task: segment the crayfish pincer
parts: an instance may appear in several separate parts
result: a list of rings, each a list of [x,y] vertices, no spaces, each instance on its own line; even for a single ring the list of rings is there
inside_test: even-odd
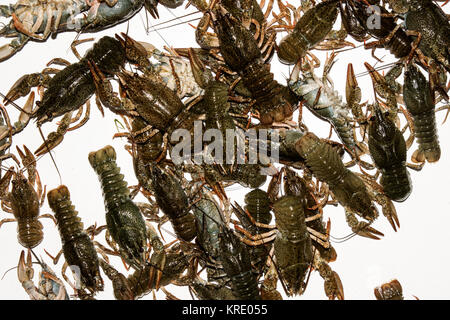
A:
[[[134,268],[139,269],[146,264],[144,249],[146,245],[147,237],[146,225],[139,209],[130,198],[130,193],[127,187],[127,183],[124,179],[124,175],[120,173],[120,169],[116,163],[116,153],[113,147],[109,145],[97,151],[89,153],[89,162],[97,174],[101,184],[106,210],[106,222],[108,230],[112,238],[119,246],[120,255]]]
[[[80,270],[81,282],[90,292],[103,291],[103,281],[100,274],[98,257],[93,243],[84,230],[82,222],[70,199],[70,193],[66,186],[62,185],[48,192],[47,196],[50,208],[54,211],[63,246],[63,253],[68,265],[74,266],[78,266]]]

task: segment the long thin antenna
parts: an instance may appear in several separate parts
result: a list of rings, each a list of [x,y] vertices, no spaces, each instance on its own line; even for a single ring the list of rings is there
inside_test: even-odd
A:
[[[201,13],[201,11],[196,11],[194,12],[180,16],[174,18],[163,22],[161,22],[157,24],[153,25],[153,28],[159,26],[176,20],[180,20],[182,18],[186,17],[199,13]],[[172,11],[168,10],[170,12],[173,14]]]
[[[12,270],[17,268],[17,266],[13,266],[15,267],[11,267],[10,269],[6,270],[1,279],[0,280],[3,280],[7,273]]]
[[[5,272],[0,280],[3,280],[7,273],[10,271],[18,268],[18,266],[14,266],[7,270]],[[39,262],[32,262],[32,264],[41,264],[39,265],[43,266],[42,262],[38,259],[35,253],[30,249],[30,250],[34,256],[38,261]]]
[[[166,40],[166,39],[157,31],[161,29],[155,29],[150,22],[150,28],[154,29],[151,31],[149,31],[149,33],[153,31],[156,31],[159,37],[163,40],[166,45],[170,48],[171,46]]]
[[[54,163],[56,169],[60,180],[60,185],[62,185],[62,178],[59,170],[55,160],[54,159],[49,147],[45,138],[42,131],[40,126],[38,126],[39,131],[42,138],[49,154],[51,158],[53,163]]]
[[[198,17],[200,18],[196,18],[184,21],[174,24],[164,27],[156,29],[151,29],[153,30],[148,31],[148,33],[155,32],[161,30],[166,29],[179,25],[185,24],[191,22],[200,20],[202,18]]]
[[[331,242],[336,243],[342,243],[349,240],[358,234],[355,233],[351,233],[343,237],[334,237],[330,235]]]
[[[373,68],[377,71],[384,70],[396,65],[399,62],[393,62],[376,68]],[[364,76],[370,74],[370,71],[365,71],[355,75],[357,76],[355,77],[359,77]]]
[[[337,53],[348,51],[359,48],[364,46],[364,44],[359,45],[354,47],[338,50],[334,52]]]

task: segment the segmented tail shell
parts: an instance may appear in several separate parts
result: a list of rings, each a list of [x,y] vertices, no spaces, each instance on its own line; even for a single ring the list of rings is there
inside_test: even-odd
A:
[[[44,234],[43,231],[43,225],[39,220],[35,219],[30,219],[26,218],[17,220],[18,226],[17,225],[18,238],[18,242],[23,246],[31,249],[37,246],[42,242]]]
[[[269,224],[272,219],[272,216],[270,212],[270,204],[271,202],[268,196],[267,192],[260,189],[256,189],[246,194],[244,200],[246,204],[245,209],[247,209],[251,216],[258,222],[266,224]]]
[[[405,201],[408,198],[412,191],[412,184],[409,173],[405,165],[399,165],[394,167],[390,167],[387,171],[382,169],[381,170],[382,175],[380,179],[380,184],[381,184],[386,195],[393,200],[399,202]]]
[[[103,281],[100,275],[98,257],[93,243],[87,234],[83,231],[83,224],[78,216],[78,214],[71,202],[69,190],[66,186],[62,185],[48,192],[48,199],[50,208],[54,211],[63,246],[63,251],[65,259],[70,266],[77,266],[80,270],[81,282],[92,292],[103,290]]]

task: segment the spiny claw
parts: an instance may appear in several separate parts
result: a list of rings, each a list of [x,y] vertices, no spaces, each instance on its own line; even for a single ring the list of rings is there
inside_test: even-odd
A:
[[[393,228],[395,232],[397,232],[397,228],[400,228],[400,225],[398,217],[394,206],[391,207],[393,207],[393,211],[389,211],[389,213],[384,215],[386,216],[386,217]]]
[[[67,131],[68,130],[71,123],[72,115],[73,111],[65,114],[58,127],[56,131],[49,134],[47,138],[41,146],[35,151],[35,155],[38,156],[42,155],[48,152],[53,149],[58,145],[61,143],[64,138],[64,136]]]
[[[162,54],[155,46],[150,43],[141,41],[137,42],[146,50],[148,56],[152,56],[156,53],[157,54]]]
[[[340,300],[344,300],[344,291],[342,283],[340,278],[338,274],[334,271],[332,271],[332,275],[331,279],[329,278],[324,282],[324,286],[326,294],[330,300],[338,299]]]
[[[7,105],[12,101],[14,101],[21,97],[23,97],[30,93],[31,88],[42,84],[43,80],[43,75],[40,73],[35,73],[29,74],[23,76],[16,81],[6,95],[4,99],[5,106]]]
[[[114,293],[115,298],[119,300],[134,300],[134,296],[127,279],[124,275],[120,273],[110,265],[103,259],[99,259],[100,265],[107,277],[112,281]]]
[[[7,194],[11,179],[15,172],[14,167],[10,167],[3,176],[0,180],[0,197],[3,197]]]
[[[16,148],[18,153],[21,159],[23,166],[27,168],[28,174],[28,179],[33,186],[36,179],[36,164],[35,166],[36,159],[32,152],[25,146],[27,145],[23,145],[23,147],[24,151],[22,151],[17,145]]]
[[[399,222],[397,215],[393,216],[392,218],[392,216],[388,216],[387,218],[389,222],[393,228],[396,233],[397,231],[397,226],[398,228],[400,227]]]
[[[223,187],[220,182],[216,182],[212,184],[209,184],[213,191],[219,198],[222,201],[228,200],[228,198]]]
[[[153,249],[155,250],[151,257],[150,262],[151,267],[150,274],[150,283],[153,283],[153,281],[155,277],[155,271],[156,273],[156,279],[155,286],[156,290],[158,290],[160,286],[160,282],[162,275],[162,271],[165,267],[166,257],[163,244],[162,243],[157,235],[155,230],[153,230],[157,238],[158,239],[154,239],[158,242],[152,241],[153,245]]]
[[[201,88],[206,88],[207,85],[210,80],[211,82],[212,74],[208,71],[206,70],[205,66],[201,60],[199,58],[192,48],[188,48],[188,55],[191,66],[192,72],[195,79]]]
[[[14,133],[12,134],[15,134],[21,131],[26,127],[29,122],[33,112],[33,109],[35,94],[34,92],[31,92],[19,116],[19,117],[18,121],[14,123]]]
[[[64,136],[57,132],[51,132],[45,141],[34,153],[36,156],[40,156],[48,152],[53,149],[63,141]]]
[[[376,240],[380,240],[381,238],[377,236],[379,236],[383,237],[384,235],[384,234],[373,228],[369,226],[366,226],[365,228],[356,232],[359,235],[363,237],[365,237]]]
[[[145,1],[145,5],[144,3],[146,9],[154,19],[159,19],[159,14],[157,8],[158,2],[156,1]]]
[[[347,47],[351,47],[355,48],[355,44],[351,42],[344,40],[326,40],[314,46],[314,49],[319,50],[335,50]]]
[[[146,69],[150,68],[150,62],[148,59],[149,55],[146,49],[142,44],[137,41],[133,39],[125,33],[122,32],[121,35],[123,38],[116,34],[115,36],[118,41],[120,41],[121,45],[125,48],[126,55],[129,60],[133,62],[137,63],[138,66]]]
[[[116,39],[120,41],[123,46],[128,50],[132,49],[137,51],[140,55],[146,55],[147,53],[144,46],[137,41],[130,37],[130,36],[123,32],[121,32],[122,39],[119,35],[115,34]]]
[[[376,84],[381,84],[385,83],[385,78],[368,63],[366,61],[364,64],[367,69],[368,70],[373,83]]]
[[[351,63],[349,63],[347,68],[346,87],[346,101],[349,102],[351,101],[355,91],[359,88],[354,71],[353,67]]]
[[[23,165],[27,167],[29,165],[34,164],[35,160],[36,160],[35,157],[32,152],[28,149],[26,145],[23,145],[23,147],[24,151],[22,151],[17,145],[16,148],[22,161]]]
[[[25,264],[25,253],[26,252],[22,251],[20,256],[18,265],[17,270],[18,274],[18,278],[21,283],[23,283],[27,281],[31,281],[33,277],[34,273],[34,271],[32,267],[31,254],[29,250],[27,257],[27,261]]]
[[[2,61],[6,60],[15,54],[18,50],[10,45],[11,44],[7,44],[0,47],[0,61]]]

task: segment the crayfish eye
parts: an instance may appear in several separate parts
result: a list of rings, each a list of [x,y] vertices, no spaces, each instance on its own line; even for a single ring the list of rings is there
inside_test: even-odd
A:
[[[371,116],[369,119],[369,121],[375,121],[376,120],[376,116]]]
[[[390,115],[389,111],[387,111],[384,113],[385,117],[388,117]]]

